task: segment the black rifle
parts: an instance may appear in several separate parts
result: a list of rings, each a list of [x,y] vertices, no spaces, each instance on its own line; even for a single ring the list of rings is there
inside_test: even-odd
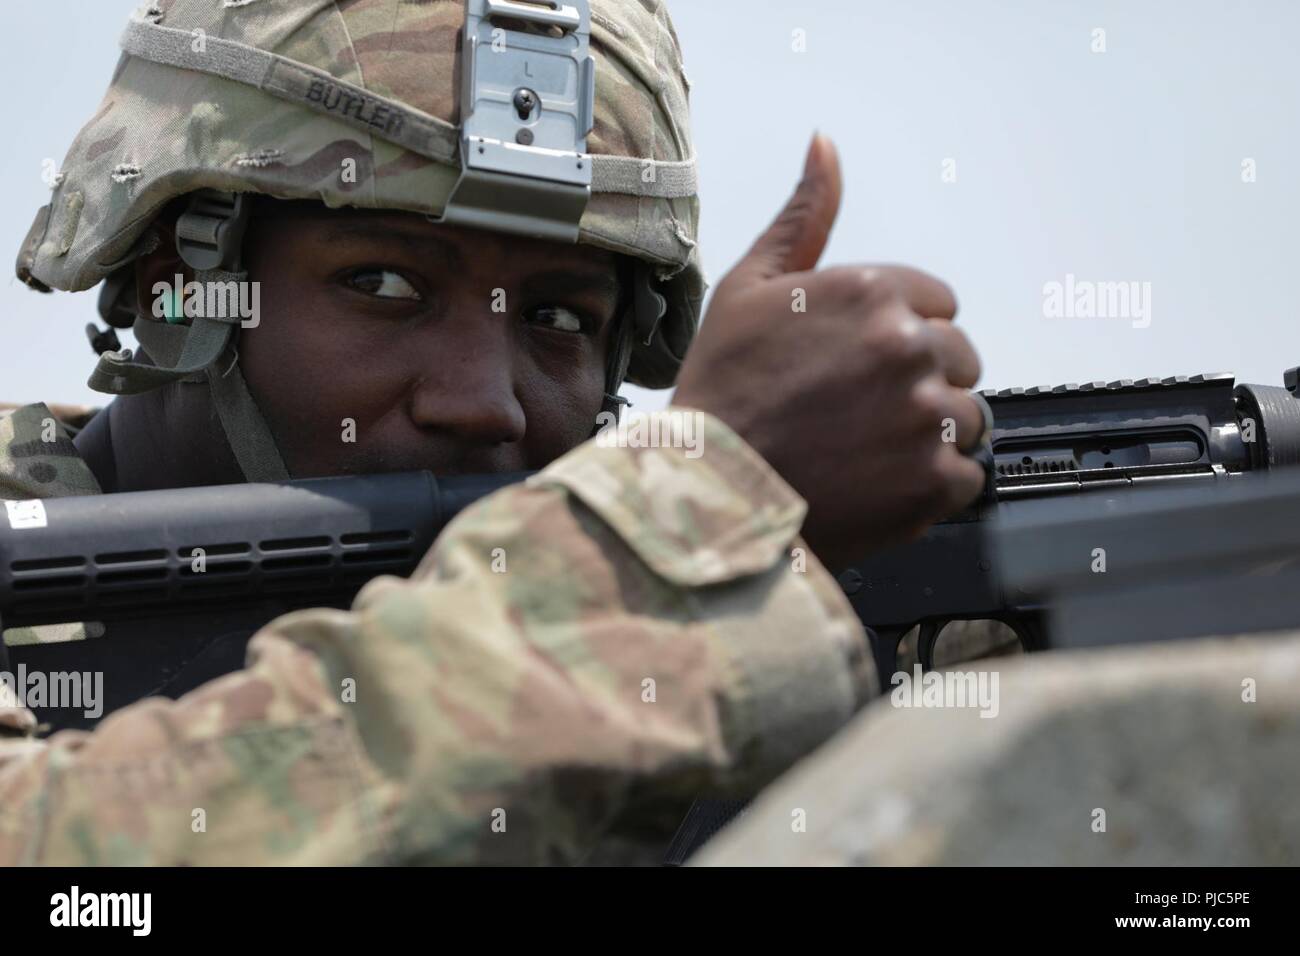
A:
[[[102,638],[58,644],[23,644],[0,649],[0,670],[102,672],[105,714],[149,695],[177,697],[215,677],[242,668],[247,641],[262,625],[291,610],[313,607],[348,608],[363,584],[380,574],[410,576],[445,525],[471,502],[528,476],[507,474],[436,479],[427,471],[46,499],[9,508],[9,521],[0,521],[0,623],[5,629],[69,622],[101,622],[107,630]],[[97,721],[70,710],[32,707],[38,718],[56,728],[89,728]]]
[[[1300,401],[1296,397],[1298,368],[1284,373],[1285,387],[1236,384],[1231,375],[1210,375],[981,392],[994,414],[991,479],[983,496],[960,514],[933,526],[918,542],[876,552],[841,573],[838,580],[872,635],[880,675],[895,674],[899,642],[918,625],[917,657],[925,669],[933,666],[935,647],[944,626],[954,620],[998,620],[1011,627],[1026,651],[1045,650],[1062,640],[1045,626],[1047,608],[1042,589],[1009,576],[1011,569],[999,558],[988,530],[995,517],[1005,526],[1040,527],[1049,541],[1048,525],[1069,501],[1082,501],[1084,511],[1103,513],[1125,498],[1146,503],[1148,493],[1168,495],[1188,485],[1223,487],[1246,474],[1300,463]]]
[[[348,607],[363,583],[379,574],[410,575],[445,524],[471,501],[527,476],[504,475],[436,480],[424,472],[48,499],[0,522],[0,622],[6,628],[78,621],[103,622],[108,636],[85,642],[12,646],[1,669],[103,671],[106,713],[149,694],[175,696],[242,665],[246,641],[261,625],[290,610],[306,607]],[[942,625],[956,619],[995,619],[1011,625],[1028,651],[1051,647],[1055,636],[1045,625],[1046,589],[1008,576],[987,530],[994,515],[1008,525],[1052,519],[1071,500],[1099,503],[1114,497],[1169,493],[1184,485],[1224,486],[1245,473],[1300,462],[1300,402],[1295,398],[1296,369],[1286,373],[1287,388],[1238,385],[1229,374],[982,392],[994,413],[990,482],[982,499],[909,545],[878,552],[838,576],[872,638],[881,675],[894,674],[901,636],[920,624],[919,658],[929,668]],[[37,716],[58,726],[88,726],[94,722],[69,712],[37,709]]]

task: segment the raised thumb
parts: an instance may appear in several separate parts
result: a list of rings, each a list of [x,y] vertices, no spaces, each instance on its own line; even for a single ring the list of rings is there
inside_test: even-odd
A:
[[[763,280],[790,273],[810,270],[816,266],[826,246],[841,203],[842,181],[837,151],[829,138],[816,134],[810,144],[802,179],[785,207],[732,272],[732,276],[750,280]]]

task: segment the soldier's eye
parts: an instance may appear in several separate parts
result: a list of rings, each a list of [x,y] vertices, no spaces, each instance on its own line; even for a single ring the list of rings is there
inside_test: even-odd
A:
[[[584,332],[584,321],[578,313],[563,307],[551,306],[545,306],[531,309],[525,312],[524,317],[529,323],[564,332],[579,333]]]
[[[366,268],[355,271],[346,278],[350,286],[368,294],[383,298],[404,299],[419,301],[421,296],[404,276],[392,270],[379,268]]]

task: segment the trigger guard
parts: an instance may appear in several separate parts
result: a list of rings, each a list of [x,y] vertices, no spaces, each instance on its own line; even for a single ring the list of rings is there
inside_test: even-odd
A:
[[[934,666],[934,653],[938,638],[942,629],[943,625],[932,622],[925,622],[920,625],[917,643],[917,654],[918,660],[922,667],[923,671],[931,671]]]

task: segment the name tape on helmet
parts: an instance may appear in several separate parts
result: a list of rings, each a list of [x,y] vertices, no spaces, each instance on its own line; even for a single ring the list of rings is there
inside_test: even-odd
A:
[[[442,120],[313,67],[247,44],[208,35],[203,53],[194,49],[192,32],[133,16],[128,22],[119,43],[124,53],[155,63],[216,76],[253,87],[386,140],[413,153],[449,165],[460,165],[462,130]],[[590,191],[660,198],[686,198],[698,193],[696,159],[673,162],[625,156],[597,155],[588,157]],[[468,7],[495,8],[499,17],[520,19],[516,7],[526,6],[506,0],[466,0]],[[573,7],[578,0],[561,5],[557,0],[552,10],[529,5],[542,15]],[[531,41],[549,38],[510,31]],[[502,175],[520,176],[507,165]],[[506,30],[500,23],[488,30],[497,29]],[[506,50],[511,39],[506,33]]]

